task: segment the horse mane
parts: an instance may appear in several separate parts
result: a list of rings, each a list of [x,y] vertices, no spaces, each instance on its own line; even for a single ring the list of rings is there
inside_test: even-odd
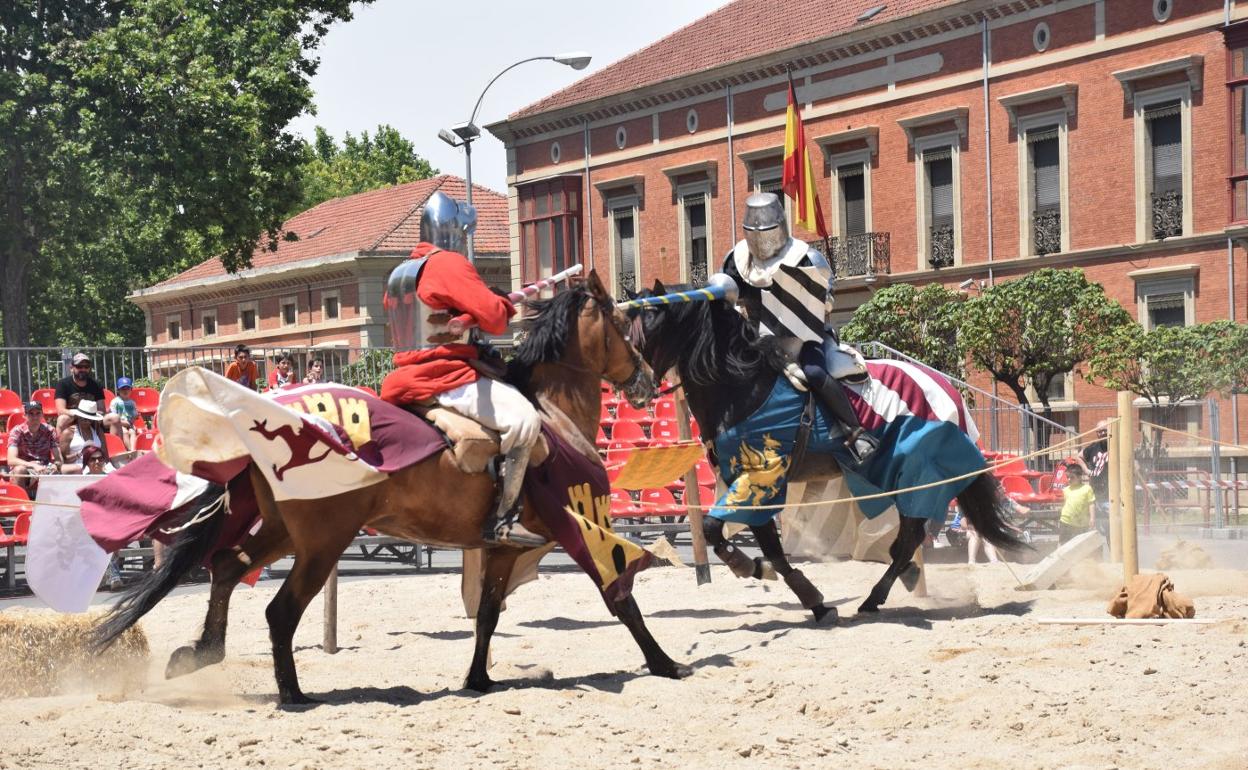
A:
[[[683,379],[698,385],[714,385],[730,382],[751,381],[766,374],[773,374],[777,371],[775,346],[767,343],[734,308],[722,301],[665,304],[659,311],[666,315],[663,332],[653,343],[656,353],[655,370],[678,366]],[[690,286],[679,285],[666,287],[669,292],[688,290]],[[648,289],[642,296],[650,296]]]
[[[589,291],[581,286],[562,291],[547,299],[526,301],[526,305],[532,313],[523,320],[524,339],[516,346],[513,356],[508,363],[507,381],[526,393],[533,368],[540,364],[558,361],[565,353],[569,338],[576,324],[576,317],[591,298]]]

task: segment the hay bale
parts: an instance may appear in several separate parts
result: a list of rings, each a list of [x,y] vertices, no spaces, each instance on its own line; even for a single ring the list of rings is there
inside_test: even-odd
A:
[[[44,696],[74,691],[105,692],[127,689],[141,680],[149,652],[146,636],[139,625],[129,629],[106,650],[97,654],[90,645],[90,634],[101,613],[77,615],[60,614],[51,611],[14,608],[0,614],[0,698]]]

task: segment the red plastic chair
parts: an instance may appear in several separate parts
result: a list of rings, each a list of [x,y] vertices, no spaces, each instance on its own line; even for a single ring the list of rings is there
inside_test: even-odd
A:
[[[115,397],[116,399],[116,394],[108,388],[104,388],[104,401],[102,404],[98,405],[101,412],[108,412]]]
[[[15,427],[25,422],[25,415],[21,413],[9,414],[7,418],[5,430],[6,433],[12,432]],[[7,448],[3,451],[7,452]]]
[[[0,389],[0,416],[7,415],[22,415],[24,411],[23,408],[23,403],[19,394],[13,391],[6,389]]]
[[[1007,495],[1015,499],[1031,498],[1034,497],[1034,492],[1029,481],[1021,476],[1006,476],[999,479]]]
[[[656,420],[677,420],[677,412],[675,399],[670,395],[659,397],[654,403],[654,415]]]
[[[12,483],[0,482],[0,498],[9,498],[0,500],[0,516],[8,517],[31,513],[34,509],[29,497],[24,488]],[[19,501],[14,503],[13,499]]]
[[[633,443],[628,441],[614,440],[608,444],[605,450],[608,462],[617,463],[623,462],[635,447]]]
[[[609,440],[602,426],[600,425],[597,432],[596,440],[596,444],[600,449],[606,447],[609,442]]]
[[[147,426],[143,418],[140,416],[135,419],[133,423],[134,428],[138,431],[146,430]]]
[[[1053,493],[1054,480],[1054,476],[1050,475],[1046,475],[1039,478],[1038,483],[1038,492],[1042,495],[1047,495]]]
[[[615,423],[615,417],[607,402],[603,401],[601,406],[600,417],[600,425],[611,426]]]
[[[38,402],[42,405],[45,416],[50,417],[55,417],[59,413],[57,408],[54,388],[45,388],[34,391],[31,395],[31,400]]]
[[[144,430],[137,433],[135,441],[135,450],[142,451],[147,451],[152,450],[157,436],[156,432]]]
[[[114,457],[120,454],[123,454],[128,451],[125,446],[124,442],[120,437],[110,433],[106,433],[104,437],[106,447],[110,457]]]
[[[675,421],[667,419],[655,420],[651,427],[651,439],[656,441],[660,440],[674,442],[680,441],[678,425]]]
[[[649,440],[641,426],[637,423],[632,421],[622,420],[616,422],[612,428],[612,441],[626,441],[639,446],[643,446],[647,444]]]
[[[0,547],[8,547],[22,545],[26,545],[28,541],[31,513],[27,512],[23,512],[17,516],[13,526],[13,533],[6,535],[0,530]]]
[[[676,502],[671,492],[664,488],[652,488],[643,490],[640,495],[641,509],[644,514],[650,516],[673,516],[685,514],[685,508]]]
[[[610,516],[613,518],[620,518],[625,517],[634,518],[644,514],[636,504],[627,491],[623,490],[611,490],[611,499]]]
[[[0,432],[0,452],[2,457],[7,457],[7,452],[9,432]]]
[[[616,417],[617,421],[631,421],[643,426],[647,426],[653,422],[653,418],[647,409],[634,407],[631,403],[624,401],[617,406],[616,413]]]
[[[134,388],[132,391],[132,399],[135,403],[139,414],[145,417],[149,415],[155,415],[158,409],[160,400],[160,392],[152,388]]]
[[[701,438],[700,426],[698,425],[697,420],[691,417],[690,419],[691,439],[700,440]]]

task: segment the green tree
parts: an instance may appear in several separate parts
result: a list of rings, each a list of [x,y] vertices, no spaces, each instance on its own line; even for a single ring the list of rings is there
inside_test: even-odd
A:
[[[958,328],[961,303],[966,297],[939,284],[930,284],[922,288],[907,284],[896,284],[875,292],[870,300],[857,308],[851,321],[840,330],[846,342],[877,341],[915,358],[940,371],[962,378],[964,374],[964,357],[958,346]]]
[[[1065,375],[1090,358],[1103,338],[1132,321],[1121,305],[1107,297],[1101,285],[1088,282],[1082,270],[1043,268],[1018,279],[994,285],[963,304],[959,338],[974,365],[990,373],[1013,392],[1019,403],[1028,409],[1033,409],[1025,388],[1029,382],[1042,403],[1044,417],[1052,419],[1052,410],[1049,401],[1049,388],[1053,378]]]
[[[341,146],[320,126],[316,127],[314,140],[306,145],[305,160],[301,172],[304,189],[302,199],[291,215],[331,199],[392,185],[430,178],[439,172],[415,152],[414,144],[401,136],[397,130],[387,125],[380,125],[372,137],[365,131],[358,138],[347,132]]]
[[[285,127],[312,104],[309,80],[316,70],[315,50],[332,22],[351,18],[350,0],[133,0],[124,4],[107,0],[10,0],[0,5],[0,315],[5,345],[68,341],[72,335],[113,342],[103,331],[116,327],[123,338],[140,317],[121,297],[131,288],[165,276],[208,255],[219,254],[230,271],[248,265],[255,248],[275,248],[282,217],[301,199],[300,169],[306,158],[305,145]],[[73,315],[98,316],[54,325],[49,320]],[[32,327],[29,305],[37,303],[39,328]]]

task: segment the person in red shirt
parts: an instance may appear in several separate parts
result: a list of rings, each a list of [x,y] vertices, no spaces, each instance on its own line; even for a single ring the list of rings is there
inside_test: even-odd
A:
[[[512,302],[486,285],[471,262],[461,253],[466,235],[476,226],[476,210],[436,191],[425,203],[420,226],[421,241],[410,256],[389,275],[385,298],[395,350],[395,370],[382,381],[381,398],[399,406],[436,403],[466,416],[499,433],[503,459],[500,473],[502,488],[496,508],[486,521],[482,537],[488,542],[522,546],[541,546],[547,541],[519,523],[521,487],[530,452],[540,436],[541,420],[535,408],[523,394],[508,384],[481,374],[490,368],[468,331],[459,330],[451,321],[465,314],[485,333],[502,334],[515,311]]]

